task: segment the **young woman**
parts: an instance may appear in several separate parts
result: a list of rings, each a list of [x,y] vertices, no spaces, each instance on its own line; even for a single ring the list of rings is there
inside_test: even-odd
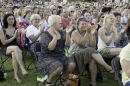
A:
[[[3,29],[0,29],[0,38],[3,45],[2,48],[2,53],[5,55],[11,55],[12,57],[12,63],[14,70],[14,78],[18,81],[16,82],[20,83],[23,81],[19,78],[18,73],[18,65],[19,65],[22,71],[23,76],[24,75],[28,74],[28,73],[24,67],[23,63],[22,62],[22,52],[20,48],[19,49],[20,38],[20,34],[16,27],[16,20],[13,14],[6,14],[4,17],[3,22],[4,24]]]
[[[108,14],[110,15],[106,15],[103,22],[103,26],[99,29],[98,34],[98,50],[104,58],[113,58],[118,56],[122,48],[115,48],[115,42],[117,44],[119,41],[117,32],[117,28],[112,24],[114,24],[114,20],[115,18],[113,14]],[[123,34],[122,32],[121,34]]]

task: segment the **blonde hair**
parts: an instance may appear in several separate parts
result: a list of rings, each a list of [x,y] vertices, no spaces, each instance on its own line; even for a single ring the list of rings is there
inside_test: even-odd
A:
[[[101,13],[99,14],[98,15],[97,22],[99,22],[101,18],[104,14],[105,13]]]
[[[41,20],[41,19],[40,15],[36,14],[33,14],[30,18],[30,20],[31,24],[33,20],[37,17]]]
[[[46,15],[51,15],[51,11],[47,10],[46,9],[43,13],[43,19],[47,18],[46,17]]]
[[[103,21],[103,25],[106,25],[107,21],[108,18],[113,17],[115,16],[112,14],[106,14]]]
[[[24,9],[23,18],[25,18],[28,13],[32,11],[30,9],[26,9],[25,11]]]
[[[21,16],[22,16],[22,8],[19,8],[17,12],[18,15]]]
[[[49,26],[51,26],[57,21],[61,19],[61,16],[57,15],[52,15],[48,18],[48,22]]]
[[[78,11],[75,11],[73,15],[73,18],[76,20],[77,19]]]

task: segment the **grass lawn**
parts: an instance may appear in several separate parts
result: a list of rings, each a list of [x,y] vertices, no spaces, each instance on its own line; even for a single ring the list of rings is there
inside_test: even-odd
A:
[[[37,81],[36,79],[37,75],[36,70],[34,69],[30,69],[32,70],[28,70],[29,74],[29,75],[24,76],[22,75],[20,70],[19,69],[19,74],[20,78],[24,81],[23,82],[19,84],[19,82],[18,84],[14,78],[13,79],[14,76],[13,71],[7,72],[8,76],[7,75],[7,80],[3,82],[0,82],[0,86],[35,86]],[[97,86],[119,86],[118,82],[114,81],[114,74],[111,74],[107,72],[105,72],[104,71],[103,76],[107,78],[107,80],[103,82],[97,82]],[[88,85],[90,81],[87,76],[82,76],[80,77],[81,79],[81,86],[88,86]],[[9,70],[12,69],[11,60],[12,59],[8,59],[5,64],[5,69]],[[25,61],[26,59],[26,64],[27,66],[29,62],[30,64],[31,58],[32,57],[26,57]],[[43,84],[39,83],[38,86],[40,86]],[[33,64],[30,68],[34,68]]]

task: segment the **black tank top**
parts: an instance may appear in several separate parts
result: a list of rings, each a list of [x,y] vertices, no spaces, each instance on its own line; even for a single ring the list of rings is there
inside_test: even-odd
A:
[[[14,45],[18,46],[18,44],[16,40],[16,37],[14,40],[9,43],[3,46],[9,46]],[[10,36],[7,34],[5,29],[3,29],[4,35],[5,35],[5,39],[9,39],[14,36]],[[14,32],[15,34],[15,30],[18,28],[15,28]]]

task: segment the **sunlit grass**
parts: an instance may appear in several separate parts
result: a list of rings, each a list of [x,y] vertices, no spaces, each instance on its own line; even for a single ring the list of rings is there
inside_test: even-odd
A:
[[[7,72],[8,76],[6,81],[2,82],[0,82],[0,86],[36,86],[37,79],[36,81],[37,74],[35,69],[28,70],[29,74],[30,75],[23,76],[20,69],[19,70],[19,74],[20,78],[24,81],[23,82],[19,84],[20,83],[15,82],[17,81],[15,80],[13,74],[14,76],[13,71]],[[97,82],[97,86],[119,86],[118,82],[114,81],[114,74],[110,74],[109,72],[103,72],[103,76],[107,78],[107,80],[103,82]],[[81,78],[81,86],[88,86],[90,82],[90,78],[89,80],[88,76],[83,76],[79,77]],[[10,70],[12,70],[11,58],[10,60],[9,58],[5,64],[5,69]],[[26,57],[25,61],[26,59],[26,65],[28,65],[31,61],[32,58],[30,57]],[[30,68],[34,68],[34,64],[33,66],[32,64]],[[39,83],[38,86],[41,86],[42,84],[43,83]]]

